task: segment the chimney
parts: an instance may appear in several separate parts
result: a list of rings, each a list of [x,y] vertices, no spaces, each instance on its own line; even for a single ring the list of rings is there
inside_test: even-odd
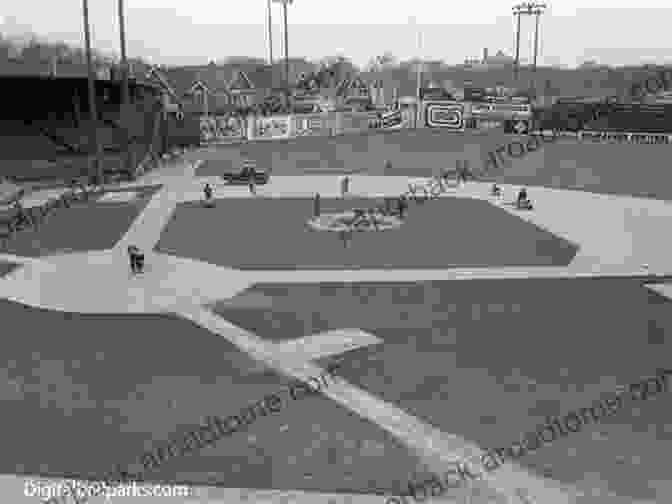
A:
[[[488,59],[488,48],[484,48],[483,51],[483,63],[486,63]]]

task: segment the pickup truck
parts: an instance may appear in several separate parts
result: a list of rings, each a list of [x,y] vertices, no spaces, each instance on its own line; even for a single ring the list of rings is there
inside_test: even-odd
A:
[[[224,181],[230,184],[240,184],[245,185],[249,184],[252,168],[244,167],[238,173],[230,173],[232,172],[225,173],[221,176]],[[258,169],[254,169],[254,183],[260,185],[268,183],[270,176],[270,172]]]

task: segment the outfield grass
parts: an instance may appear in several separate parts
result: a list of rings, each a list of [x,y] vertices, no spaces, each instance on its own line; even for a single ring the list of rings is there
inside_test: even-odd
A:
[[[445,131],[421,129],[371,134],[305,138],[274,142],[260,142],[243,146],[212,147],[199,152],[200,158],[206,161],[196,172],[197,176],[219,175],[226,170],[237,170],[240,166],[240,151],[243,147],[263,169],[273,168],[273,175],[298,175],[304,173],[362,170],[364,174],[375,175],[431,176],[446,168],[455,169],[457,160],[468,159],[472,170],[477,173],[482,172],[488,163],[488,153],[517,140],[527,143],[528,138],[505,134],[500,130],[483,132],[451,133]],[[616,194],[665,199],[672,199],[672,172],[669,166],[672,146],[666,145],[582,143],[567,138],[551,143],[543,143],[540,150],[517,159],[504,154],[505,161],[496,169],[490,165],[484,179],[510,184],[582,190],[608,194]],[[392,169],[384,170],[384,160],[391,160]]]
[[[455,168],[457,159],[472,159],[472,166],[478,162],[489,148],[494,148],[508,137],[499,131],[465,135],[436,130],[423,129],[346,136],[299,138],[286,141],[272,142],[260,142],[239,146],[214,147],[201,151],[201,159],[206,161],[196,171],[197,176],[220,175],[224,170],[239,169],[241,160],[240,151],[245,150],[247,156],[254,158],[260,168],[272,169],[274,175],[298,175],[307,170],[323,169],[326,173],[335,169],[351,170],[363,169],[365,173],[373,175],[409,175],[421,176],[425,173],[435,173],[442,168]],[[391,160],[393,169],[386,171],[384,167],[385,160]]]
[[[215,208],[204,209],[200,203],[187,203],[179,205],[171,220],[164,230],[156,249],[161,252],[243,269],[257,269],[426,268],[512,266],[558,266],[570,264],[577,250],[575,246],[484,201],[454,198],[445,198],[420,204],[411,203],[408,217],[400,228],[383,232],[355,232],[349,249],[344,247],[337,233],[313,231],[305,223],[311,216],[313,201],[309,199],[256,198],[252,199],[220,199]],[[354,198],[350,200],[322,199],[322,213],[358,207],[371,207],[383,201]]]
[[[506,447],[550,417],[591,405],[603,393],[654,374],[658,367],[672,368],[672,342],[666,334],[672,329],[672,302],[642,287],[642,280],[607,279],[535,280],[488,280],[386,284],[259,285],[216,307],[219,314],[268,340],[284,341],[327,330],[356,327],[382,338],[384,343],[324,359],[320,364],[341,360],[343,376],[352,383],[440,428],[443,432],[458,434],[487,448]],[[666,455],[672,447],[672,394],[664,394],[656,399],[622,411],[598,425],[592,425],[520,459],[521,464],[536,473],[565,482],[589,486],[602,483],[615,493],[640,498],[669,498],[669,472]]]

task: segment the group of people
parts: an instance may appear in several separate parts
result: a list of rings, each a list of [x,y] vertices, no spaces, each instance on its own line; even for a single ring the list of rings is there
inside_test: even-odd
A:
[[[522,187],[519,192],[517,197],[515,203],[516,208],[522,210],[532,210],[533,208],[532,202],[528,196],[526,188]],[[491,195],[497,197],[502,197],[502,191],[500,187],[495,182],[491,189]]]

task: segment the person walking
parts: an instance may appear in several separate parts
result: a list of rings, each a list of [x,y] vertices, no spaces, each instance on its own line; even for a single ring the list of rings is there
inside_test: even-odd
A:
[[[129,257],[131,272],[134,274],[141,273],[143,269],[144,256],[137,247],[133,245],[129,245],[127,249]]]
[[[319,217],[321,213],[321,203],[320,194],[316,193],[314,200],[314,217]]]
[[[249,186],[250,194],[252,195],[256,195],[256,171],[254,167],[251,167],[249,171]]]
[[[205,199],[205,205],[207,206],[212,206],[213,190],[209,183],[206,183],[206,184],[203,190]]]
[[[528,201],[528,197],[526,188],[522,187],[518,193],[517,202],[519,205],[523,204]]]
[[[350,247],[352,239],[352,230],[349,230],[345,231],[339,231],[339,234],[341,239],[343,243],[344,248],[348,249]]]
[[[346,176],[342,179],[341,184],[341,188],[342,198],[346,198],[345,197],[349,192],[350,180],[349,176]]]
[[[399,218],[404,220],[405,213],[408,207],[408,204],[405,196],[401,195],[398,199]]]

